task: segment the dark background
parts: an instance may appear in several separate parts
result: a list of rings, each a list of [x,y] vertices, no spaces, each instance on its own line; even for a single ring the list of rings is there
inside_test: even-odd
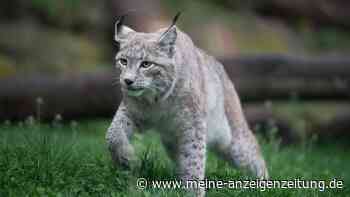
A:
[[[285,143],[291,143],[307,137],[316,135],[321,138],[339,140],[339,136],[347,142],[349,138],[350,117],[349,92],[350,60],[348,56],[350,47],[350,3],[344,0],[328,1],[306,0],[261,0],[238,1],[226,0],[162,1],[110,0],[106,1],[90,0],[64,0],[60,1],[48,0],[14,0],[2,2],[0,8],[0,122],[25,120],[31,117],[49,122],[58,117],[66,121],[107,117],[111,118],[120,100],[119,87],[114,84],[119,72],[112,66],[116,48],[113,39],[114,22],[119,15],[134,10],[126,19],[126,23],[138,31],[150,32],[169,25],[173,16],[179,11],[183,13],[177,25],[191,36],[195,44],[217,57],[225,66],[243,101],[248,120],[255,131],[264,133],[271,127],[277,127],[280,135]]]

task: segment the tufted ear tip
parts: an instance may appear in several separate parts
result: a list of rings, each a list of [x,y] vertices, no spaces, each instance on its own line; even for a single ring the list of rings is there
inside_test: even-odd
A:
[[[168,29],[162,33],[162,34],[159,39],[159,43],[160,47],[164,49],[168,52],[169,56],[172,56],[174,49],[173,49],[177,39],[177,36],[178,34],[176,25],[175,25],[178,19],[181,14],[179,11],[173,19],[172,23]]]
[[[123,23],[125,16],[126,15],[121,15],[123,16],[118,17],[117,21],[115,23],[115,31],[114,40],[118,42],[120,42],[126,39],[130,33],[136,32],[134,30],[124,25]]]
[[[172,21],[172,23],[166,31],[160,36],[159,40],[160,44],[161,42],[165,42],[170,41],[170,43],[174,43],[176,39],[177,35],[177,30],[176,23],[181,14],[181,12],[178,12],[175,16]]]

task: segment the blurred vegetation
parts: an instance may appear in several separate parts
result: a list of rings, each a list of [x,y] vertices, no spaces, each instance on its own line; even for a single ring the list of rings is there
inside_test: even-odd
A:
[[[318,30],[314,30],[310,29],[310,27],[305,26],[298,29],[300,30],[300,34],[305,42],[306,47],[307,47],[311,54],[312,53],[316,53],[316,54],[328,52],[330,53],[334,53],[338,52],[343,53],[349,52],[350,46],[350,33],[346,31],[343,30],[330,27],[325,27]]]
[[[121,0],[98,1],[94,0],[81,1],[77,0],[65,0],[61,1],[47,0],[33,0],[27,1],[17,0],[7,1],[3,2],[0,11],[0,76],[5,76],[13,74],[19,71],[38,71],[56,73],[97,69],[102,66],[111,66],[113,57],[112,42],[113,19],[125,11],[125,5],[135,5],[136,0],[131,0],[134,4]],[[160,4],[145,11],[142,7],[134,7],[138,13],[136,18],[147,25],[151,21],[142,21],[144,18],[140,15],[160,15],[159,20],[169,19],[178,11],[184,11],[183,15],[178,25],[192,37],[196,44],[208,51],[215,56],[228,57],[236,54],[257,53],[284,53],[301,55],[330,53],[335,54],[340,54],[348,52],[350,48],[350,36],[349,29],[335,23],[322,23],[305,14],[291,19],[284,15],[278,14],[283,10],[278,8],[278,1],[258,1],[252,0],[243,2],[239,1],[218,0],[192,1],[179,0],[179,1],[170,0],[160,1],[154,0],[149,3]],[[340,3],[335,2],[323,5],[331,7],[334,15],[334,7],[340,9]],[[308,8],[313,9],[319,8],[322,12],[321,5]],[[299,7],[291,7],[295,10]],[[344,21],[338,17],[340,22]]]
[[[137,11],[131,15],[126,22],[137,29],[140,23],[142,27],[149,26],[154,30],[170,23],[171,18],[179,11],[184,12],[177,24],[180,28],[190,35],[196,44],[210,53],[218,57],[230,57],[242,54],[282,53],[301,56],[331,54],[343,54],[349,52],[350,46],[350,29],[343,25],[344,20],[339,19],[340,23],[321,23],[317,17],[317,13],[313,16],[301,13],[296,17],[287,16],[289,10],[283,10],[283,6],[279,7],[278,1],[261,1],[251,0],[243,2],[239,1],[218,0],[192,1],[178,0],[148,1],[155,6],[144,6],[134,7],[140,3],[135,0],[124,1],[120,0],[99,1],[95,0],[65,0],[61,1],[47,0],[32,0],[28,1],[18,0],[6,0],[0,8],[0,77],[4,77],[23,73],[38,72],[56,74],[72,72],[93,71],[113,67],[112,57],[115,52],[113,45],[113,24],[115,17],[126,12],[129,8],[133,8]],[[328,105],[323,103],[317,106],[315,110],[311,107],[306,107],[304,111],[289,116],[297,131],[305,130],[306,124],[316,124],[325,120],[313,115],[318,115],[318,111],[323,110],[320,114],[325,115],[335,114],[330,110],[326,113]],[[303,106],[302,102],[285,108],[289,112],[297,111]],[[290,9],[316,9],[322,4],[304,8],[301,2],[299,6]],[[309,116],[307,120],[293,120],[302,116]],[[332,6],[338,8],[341,4],[337,2],[333,2]],[[347,81],[345,80],[341,86],[347,86]],[[150,15],[157,17],[146,18]],[[281,105],[289,105],[288,102]],[[286,15],[281,14],[282,10]]]

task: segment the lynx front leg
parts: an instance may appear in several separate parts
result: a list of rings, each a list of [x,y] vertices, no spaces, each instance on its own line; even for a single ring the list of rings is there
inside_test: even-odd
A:
[[[125,106],[122,103],[115,115],[111,124],[107,131],[106,136],[107,144],[113,160],[115,164],[120,165],[124,167],[130,167],[130,161],[135,159],[134,150],[130,143],[128,138],[130,138],[132,134],[134,127],[133,123],[126,114]]]
[[[188,180],[203,180],[205,172],[206,150],[206,126],[203,120],[199,120],[194,122],[194,124],[187,125],[182,126],[182,135],[180,139],[179,139],[177,160],[179,168],[179,174],[180,178],[183,182],[184,186]],[[191,191],[194,191],[196,197],[203,197],[205,194],[205,189],[197,187],[198,188],[187,188]]]

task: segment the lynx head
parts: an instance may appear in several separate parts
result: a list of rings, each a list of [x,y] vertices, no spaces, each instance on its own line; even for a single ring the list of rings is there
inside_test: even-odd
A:
[[[123,94],[129,97],[140,99],[149,98],[157,100],[158,98],[164,99],[169,95],[174,87],[176,80],[176,67],[173,62],[175,52],[177,36],[178,35],[175,23],[179,15],[179,13],[174,19],[172,25],[165,30],[161,30],[151,33],[147,33],[137,32],[128,27],[123,24],[123,16],[115,23],[115,40],[119,43],[120,49],[116,56],[116,66],[121,69],[120,82]]]

